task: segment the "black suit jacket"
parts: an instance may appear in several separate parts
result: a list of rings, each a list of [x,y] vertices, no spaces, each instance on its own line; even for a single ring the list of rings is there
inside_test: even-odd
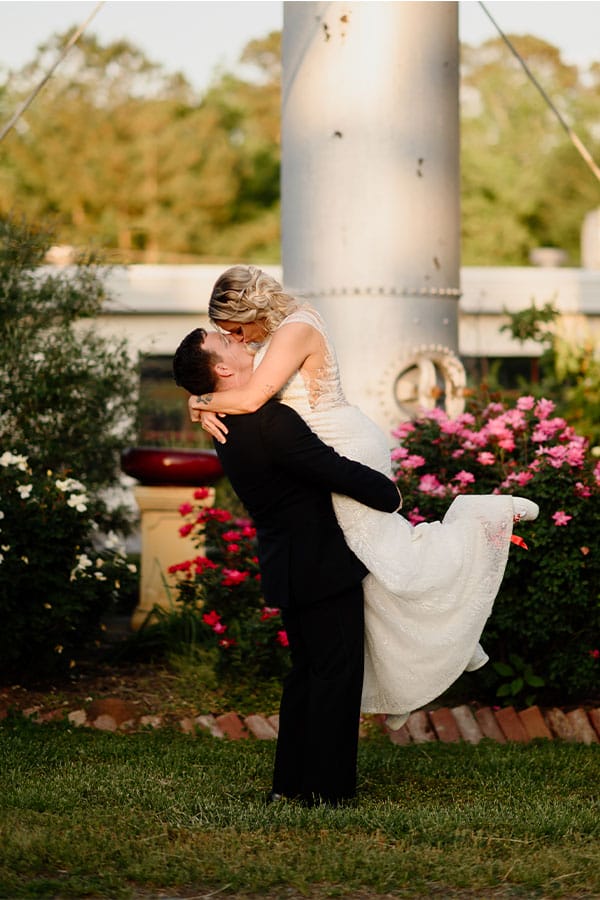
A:
[[[368,571],[347,546],[332,507],[331,492],[345,494],[362,503],[382,511],[393,512],[399,507],[399,496],[395,484],[384,475],[339,455],[318,438],[295,411],[273,399],[255,413],[227,417],[228,437],[225,444],[215,443],[218,456],[236,492],[253,519],[257,532],[263,591],[266,603],[274,607],[290,608],[314,602],[344,590],[362,580]]]

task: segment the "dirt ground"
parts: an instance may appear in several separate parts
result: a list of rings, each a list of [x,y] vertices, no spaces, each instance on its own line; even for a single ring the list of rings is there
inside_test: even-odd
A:
[[[192,691],[187,697],[181,692],[182,678],[164,663],[132,662],[120,657],[114,651],[128,634],[126,619],[112,621],[106,633],[106,643],[94,653],[79,661],[77,666],[68,675],[43,683],[0,682],[0,717],[10,710],[18,712],[36,711],[39,715],[63,709],[67,711],[86,708],[92,700],[114,698],[135,703],[141,715],[160,715],[168,722],[197,712]]]

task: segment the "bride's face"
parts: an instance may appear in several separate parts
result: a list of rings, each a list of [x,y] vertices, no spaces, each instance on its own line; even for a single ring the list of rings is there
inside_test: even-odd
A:
[[[227,332],[233,340],[245,343],[259,343],[264,341],[267,335],[267,330],[262,320],[258,320],[250,323],[241,323],[228,320],[219,320],[216,324],[219,330]]]

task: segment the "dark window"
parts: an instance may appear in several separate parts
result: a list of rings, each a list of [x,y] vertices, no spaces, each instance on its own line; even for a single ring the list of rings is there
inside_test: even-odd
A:
[[[172,372],[172,356],[147,356],[141,365],[140,384],[140,406],[141,414],[139,443],[144,446],[201,447],[213,448],[212,441],[200,427],[191,423],[188,415],[187,404],[187,393],[175,384]]]
[[[468,382],[471,387],[477,387],[484,384],[491,390],[520,390],[525,384],[537,383],[539,379],[539,358],[521,357],[503,357],[499,358],[477,357],[463,357],[462,359],[467,375]]]

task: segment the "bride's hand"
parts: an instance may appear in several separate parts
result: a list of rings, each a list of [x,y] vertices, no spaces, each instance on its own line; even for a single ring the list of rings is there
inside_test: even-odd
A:
[[[200,422],[201,428],[214,438],[220,443],[225,443],[228,430],[224,422],[220,419],[218,414],[210,411],[201,411],[196,410],[195,415],[197,416],[196,421]]]

